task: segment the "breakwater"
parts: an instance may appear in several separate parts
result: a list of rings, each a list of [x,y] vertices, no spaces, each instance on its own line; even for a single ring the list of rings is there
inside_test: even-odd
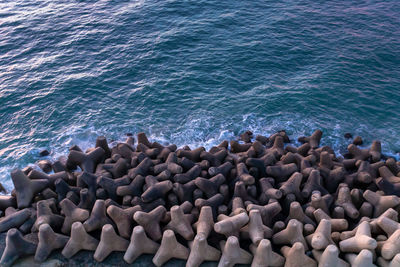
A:
[[[262,1],[240,2],[207,0],[203,1],[61,1],[5,0],[0,3],[0,30],[2,38],[0,45],[0,149],[0,181],[9,191],[13,187],[9,173],[12,168],[22,168],[35,161],[38,150],[46,148],[56,157],[67,153],[67,148],[75,144],[85,149],[93,145],[97,136],[104,135],[110,140],[121,140],[125,133],[146,132],[151,139],[160,142],[167,141],[178,145],[203,146],[208,149],[225,139],[233,138],[246,130],[252,130],[256,134],[268,135],[283,128],[292,136],[309,134],[310,129],[321,129],[324,133],[323,145],[330,145],[337,153],[348,146],[342,135],[347,132],[362,136],[369,143],[376,138],[383,140],[382,148],[385,153],[400,151],[399,133],[400,129],[400,24],[399,18],[400,0],[373,1],[321,1],[281,2]]]
[[[240,135],[240,140],[224,141],[206,151],[203,147],[191,148],[187,146],[178,149],[176,145],[163,145],[157,142],[150,142],[143,132],[111,147],[104,136],[98,137],[94,147],[83,152],[78,146],[70,147],[68,155],[53,162],[44,159],[37,164],[40,170],[30,167],[12,170],[11,177],[15,188],[10,196],[0,196],[0,232],[7,232],[6,243],[0,262],[3,266],[10,266],[18,258],[33,254],[37,262],[45,261],[54,250],[61,249],[63,257],[70,258],[82,250],[94,251],[93,259],[100,263],[115,251],[122,251],[124,262],[133,263],[141,254],[154,254],[152,261],[158,267],[174,258],[185,260],[187,266],[198,266],[205,261],[215,261],[221,266],[232,266],[236,264],[250,264],[254,266],[374,266],[398,266],[400,258],[398,211],[400,204],[400,176],[400,165],[395,159],[382,156],[380,141],[374,141],[368,149],[357,147],[364,142],[360,137],[354,138],[343,156],[336,155],[330,146],[320,146],[322,132],[318,130],[311,135],[298,138],[301,145],[295,147],[284,130],[269,136],[254,136],[250,130]]]

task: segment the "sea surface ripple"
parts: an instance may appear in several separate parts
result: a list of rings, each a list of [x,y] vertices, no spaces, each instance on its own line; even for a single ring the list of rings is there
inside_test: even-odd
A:
[[[324,131],[323,143],[331,145],[340,153],[348,143],[342,136],[346,132],[363,136],[369,144],[373,139],[381,139],[385,153],[396,155],[400,147],[400,0],[378,1],[312,1],[308,0],[262,1],[190,0],[186,1],[166,0],[131,1],[109,0],[96,1],[2,0],[0,7],[0,180],[8,189],[12,188],[8,174],[13,167],[22,167],[38,160],[38,151],[44,148],[51,149],[51,159],[66,153],[70,145],[77,144],[85,148],[94,144],[96,135],[103,134],[113,140],[122,140],[125,133],[145,131],[155,140],[185,144],[210,146],[222,140],[235,138],[242,130],[250,129],[256,133],[269,134],[276,130],[286,129],[292,137],[310,133],[318,127]]]

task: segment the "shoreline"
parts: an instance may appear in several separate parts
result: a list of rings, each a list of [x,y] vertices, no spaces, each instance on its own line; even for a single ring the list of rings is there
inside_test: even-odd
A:
[[[30,147],[29,160],[23,159],[5,160],[3,168],[0,169],[3,174],[0,178],[0,182],[5,187],[6,191],[0,191],[0,195],[9,195],[13,188],[11,178],[9,174],[10,170],[17,168],[32,167],[38,170],[37,163],[42,160],[56,161],[60,158],[68,154],[68,146],[77,145],[84,150],[91,148],[97,136],[104,136],[108,137],[106,130],[97,131],[91,128],[91,130],[84,130],[86,139],[81,139],[77,136],[84,135],[77,133],[73,136],[65,136],[55,138],[58,139],[69,139],[74,140],[69,142],[61,142],[62,146],[53,140],[47,145],[36,147]],[[336,155],[341,156],[346,152],[348,145],[352,143],[354,138],[359,137],[359,135],[353,135],[346,131],[331,133],[326,137],[324,131],[324,137],[322,141],[322,145],[332,147]],[[223,130],[220,134],[216,133],[216,137],[209,136],[209,138],[202,141],[188,142],[190,147],[196,147],[203,146],[208,149],[219,144],[222,140],[233,141],[240,141],[239,135],[236,135],[233,130],[228,130],[229,134],[224,134]],[[400,150],[396,148],[398,146],[389,146],[386,142],[382,142],[382,154],[384,158],[395,158],[397,161],[400,160]],[[300,146],[301,144],[297,139],[307,132],[304,128],[298,132],[296,129],[290,129],[290,143],[285,145],[289,145]],[[167,138],[161,134],[161,135],[150,134],[150,139],[163,145],[173,143],[175,143],[170,141],[178,138]],[[121,135],[112,134],[113,138],[109,143],[110,147],[122,142],[133,133],[126,131],[126,133]],[[363,149],[367,149],[369,143],[376,139],[380,139],[378,135],[369,135],[364,144],[358,146]],[[268,136],[278,131],[269,129],[268,131],[257,129],[256,131],[257,135],[264,135]],[[178,140],[177,147],[181,148],[188,144],[182,140]],[[43,151],[49,151],[49,155],[42,156],[39,154]],[[351,137],[346,137],[349,133]],[[90,132],[89,136],[86,132]]]
[[[397,186],[400,165],[395,159],[386,157],[382,154],[380,141],[374,141],[369,149],[357,147],[364,144],[360,137],[355,138],[342,158],[329,146],[320,146],[322,132],[317,130],[310,136],[299,137],[297,141],[300,145],[296,147],[284,130],[266,137],[247,131],[241,134],[238,141],[224,141],[207,151],[202,147],[190,149],[150,142],[144,133],[139,133],[136,140],[132,135],[110,148],[105,137],[98,137],[95,146],[83,152],[78,146],[71,146],[68,156],[52,162],[43,159],[37,163],[41,171],[31,167],[13,170],[11,176],[16,190],[10,195],[0,197],[0,208],[6,216],[0,219],[0,231],[6,232],[11,244],[20,244],[24,250],[5,251],[0,262],[7,267],[15,261],[13,254],[35,254],[36,261],[44,261],[49,255],[45,250],[62,250],[63,258],[59,252],[51,255],[50,259],[59,259],[63,264],[75,265],[75,253],[82,249],[95,251],[93,260],[89,252],[81,254],[86,261],[120,265],[123,261],[134,262],[142,253],[157,254],[144,259],[143,265],[151,258],[156,265],[185,263],[183,261],[171,262],[171,258],[187,259],[191,267],[205,261],[225,263],[264,264],[271,261],[280,266],[286,261],[289,267],[300,262],[312,266],[318,263],[372,261],[371,250],[375,250],[379,233],[386,230],[375,218],[387,213],[388,220],[398,221],[397,211],[400,207],[400,190]],[[361,227],[370,245],[358,245],[354,227]],[[377,259],[381,264],[392,260],[397,253],[390,249]],[[394,195],[382,205],[382,195]],[[389,242],[392,232],[385,237]],[[56,245],[49,240],[58,240]],[[330,256],[321,258],[322,253]]]

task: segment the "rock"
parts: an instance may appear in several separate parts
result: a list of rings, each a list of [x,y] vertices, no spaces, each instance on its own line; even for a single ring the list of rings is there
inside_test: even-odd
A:
[[[353,144],[357,146],[358,146],[363,144],[363,141],[361,137],[360,136],[356,136],[353,140]]]
[[[344,134],[344,138],[349,139],[353,138],[353,135],[352,134],[347,132],[347,133]]]
[[[44,157],[49,155],[51,153],[46,149],[44,149],[40,151],[39,154],[40,157]]]

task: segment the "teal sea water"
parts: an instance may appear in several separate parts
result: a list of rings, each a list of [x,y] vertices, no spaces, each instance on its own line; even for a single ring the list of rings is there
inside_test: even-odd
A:
[[[235,138],[240,132],[249,129],[258,134],[269,134],[276,130],[286,129],[293,139],[319,128],[324,131],[323,144],[331,145],[340,153],[349,142],[342,135],[347,132],[363,136],[368,145],[373,139],[381,139],[385,153],[396,156],[400,149],[400,0],[374,1],[292,1],[234,1],[216,0],[177,1],[173,0],[153,1],[94,1],[2,0],[0,7],[0,180],[8,189],[12,188],[8,172],[14,167],[21,167],[38,160],[38,150],[45,148],[51,150],[50,159],[66,153],[73,143],[85,148],[92,146],[97,135],[102,134],[113,140],[123,140],[126,133],[147,132],[154,140],[209,147],[222,140]]]

